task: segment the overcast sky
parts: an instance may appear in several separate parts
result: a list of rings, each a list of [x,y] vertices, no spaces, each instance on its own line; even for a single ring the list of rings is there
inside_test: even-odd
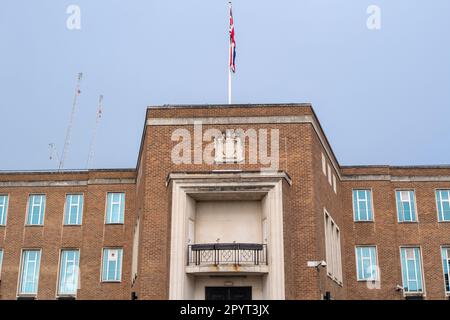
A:
[[[1,0],[0,15],[0,169],[54,169],[57,165],[56,160],[50,160],[48,144],[54,141],[61,155],[71,108],[77,73],[81,71],[84,75],[66,168],[83,169],[86,165],[99,94],[104,94],[104,116],[99,124],[94,162],[94,168],[135,167],[143,125],[146,106],[176,103],[227,103],[228,10],[226,0],[120,0],[74,0],[70,1],[42,0]],[[255,0],[234,0],[233,5],[237,46],[237,72],[233,79],[233,103],[311,102],[339,161],[342,165],[363,164],[420,165],[450,164],[450,0],[285,0],[277,1]],[[68,30],[66,8],[72,4],[78,5],[81,10],[81,30]],[[381,30],[370,30],[367,26],[367,7],[376,4],[381,10]]]

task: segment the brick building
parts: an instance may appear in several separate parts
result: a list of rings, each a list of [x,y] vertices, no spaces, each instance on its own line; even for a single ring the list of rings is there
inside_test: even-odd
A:
[[[448,280],[450,250],[450,167],[340,166],[310,104],[285,104],[281,105],[217,105],[148,107],[137,165],[134,169],[27,172],[0,172],[0,299],[30,298],[45,299],[66,298],[89,299],[319,299],[325,296],[334,299],[401,299],[410,298],[445,299],[450,291]]]

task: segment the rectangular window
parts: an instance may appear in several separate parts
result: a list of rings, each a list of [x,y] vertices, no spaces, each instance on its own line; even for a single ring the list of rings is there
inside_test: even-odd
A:
[[[0,226],[2,226],[6,225],[7,214],[8,204],[8,195],[0,195]]]
[[[62,250],[61,253],[60,267],[59,278],[58,295],[76,295],[78,287],[79,269],[79,250]]]
[[[124,222],[124,217],[125,197],[125,193],[108,193],[107,196],[107,204],[106,223],[109,224],[116,224],[114,223],[123,224]]]
[[[354,217],[354,221],[373,221],[372,204],[371,194],[371,190],[353,190],[353,201]]]
[[[34,194],[29,196],[28,212],[27,219],[27,225],[43,225],[44,221],[45,207],[46,197],[47,196],[43,195]]]
[[[1,279],[2,264],[3,262],[3,249],[0,249],[0,281]]]
[[[337,186],[336,181],[336,177],[333,173],[333,189],[334,193],[337,193]]]
[[[322,154],[322,170],[324,175],[328,174],[327,173],[326,163],[326,159],[323,153]]]
[[[107,282],[121,282],[122,257],[123,249],[115,248],[109,248],[103,250],[103,258],[102,277],[102,281]]]
[[[423,282],[421,260],[420,247],[401,247],[401,264],[403,284],[404,293],[419,293],[423,292]]]
[[[140,219],[138,216],[137,221],[134,230],[133,240],[132,255],[132,264],[131,271],[132,279],[131,278],[132,287],[135,282],[137,278],[138,274],[139,251],[139,245],[140,223]],[[190,236],[193,235],[193,229],[191,229],[191,225],[193,228],[193,222],[190,218],[188,224],[189,235],[188,238],[194,239]],[[192,244],[195,241],[191,241]]]
[[[67,225],[80,225],[82,224],[83,202],[83,195],[81,194],[67,194],[66,197],[65,213],[64,224]]]
[[[438,212],[439,222],[441,222],[450,221],[450,190],[437,190],[436,193]]]
[[[341,254],[340,233],[339,229],[326,210],[325,211],[325,240],[326,250],[327,274],[333,279],[340,284],[342,283],[342,273]]]
[[[327,167],[327,171],[328,181],[331,186],[332,184],[332,174],[330,165],[328,163]]]
[[[403,190],[399,191],[396,191],[397,212],[398,216],[398,222],[417,222],[416,218],[415,199],[414,191],[410,190]]]
[[[378,275],[377,271],[378,267],[377,259],[376,246],[356,246],[356,251],[357,273],[357,281],[373,281],[378,280]]]
[[[40,267],[40,262],[41,250],[24,250],[22,253],[22,262],[20,272],[19,295],[36,295],[38,290],[39,271]]]
[[[446,294],[450,294],[450,284],[449,280],[450,268],[450,247],[442,247],[441,250],[442,260],[443,266],[444,278],[445,288]]]

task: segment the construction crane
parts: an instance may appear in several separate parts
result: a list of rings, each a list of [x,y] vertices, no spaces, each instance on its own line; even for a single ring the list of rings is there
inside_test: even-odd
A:
[[[93,163],[95,149],[95,145],[97,132],[98,125],[103,113],[103,95],[100,95],[99,98],[98,107],[96,115],[96,119],[92,134],[92,136],[90,144],[88,157],[86,165],[86,168],[89,169],[92,167]]]
[[[78,73],[77,81],[73,102],[72,109],[66,134],[65,141],[61,158],[60,159],[59,166],[59,170],[63,170],[64,168],[64,163],[67,157],[69,146],[70,148],[70,142],[72,129],[76,112],[77,108],[77,101],[80,94],[81,93],[80,88],[81,81],[82,77],[82,73]]]

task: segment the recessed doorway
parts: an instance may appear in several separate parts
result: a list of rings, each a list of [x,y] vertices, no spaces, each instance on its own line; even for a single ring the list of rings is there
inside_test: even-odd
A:
[[[208,300],[252,300],[252,287],[205,287],[205,299]]]

